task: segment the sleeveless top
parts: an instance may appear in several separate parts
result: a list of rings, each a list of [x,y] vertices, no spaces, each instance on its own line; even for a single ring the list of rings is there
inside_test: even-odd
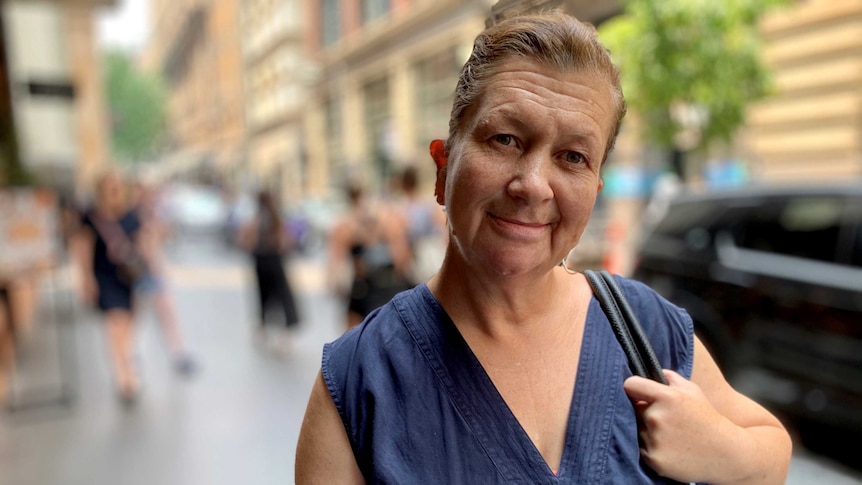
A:
[[[92,230],[95,236],[95,243],[92,256],[93,265],[92,269],[95,276],[100,283],[127,286],[120,281],[117,272],[117,266],[114,262],[109,248],[110,244],[116,245],[124,243],[123,238],[133,241],[141,226],[140,218],[135,210],[128,211],[116,221],[107,221],[100,222],[100,217],[95,209],[90,209],[82,215],[81,223]],[[102,234],[102,230],[116,229],[117,227],[122,230],[124,236],[112,235],[117,240],[109,242],[105,238],[112,238],[111,234]]]
[[[380,269],[391,269],[395,265],[390,248],[382,233],[380,216],[365,210],[358,218],[359,225],[351,236],[353,240],[350,247],[350,254],[352,258],[354,279],[365,279]]]
[[[273,222],[269,217],[265,217],[262,212],[257,219],[257,235],[252,253],[256,256],[261,257],[274,256],[278,256],[282,255],[283,251],[279,240],[280,236],[281,227],[273,227]]]
[[[632,403],[623,391],[623,381],[631,375],[624,355],[596,298],[589,305],[563,452],[558,474],[554,474],[511,411],[443,308],[424,283],[397,296],[370,314],[363,323],[323,348],[322,373],[329,392],[342,419],[359,468],[368,483],[535,484],[677,483],[660,477],[640,462],[636,419]],[[617,277],[664,367],[690,378],[693,361],[693,323],[688,315],[639,282]]]

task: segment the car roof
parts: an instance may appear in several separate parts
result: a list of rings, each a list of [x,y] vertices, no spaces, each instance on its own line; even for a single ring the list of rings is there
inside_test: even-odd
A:
[[[862,179],[851,183],[788,183],[780,184],[772,183],[752,184],[737,188],[716,190],[705,192],[682,191],[674,195],[671,200],[671,204],[676,204],[703,201],[702,202],[747,199],[766,197],[822,196],[835,195],[849,197],[862,197]]]

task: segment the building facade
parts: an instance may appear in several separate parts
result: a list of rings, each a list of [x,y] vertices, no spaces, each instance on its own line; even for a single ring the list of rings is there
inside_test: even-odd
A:
[[[239,0],[151,0],[151,37],[144,54],[145,68],[160,71],[169,92],[168,111],[169,138],[161,164],[193,178],[220,183],[233,181],[244,172],[246,155],[245,138],[246,131],[242,57],[240,43]]]
[[[101,68],[95,45],[94,9],[113,6],[112,0],[94,0],[77,2],[26,2],[6,1],[0,4],[3,36],[0,40],[4,61],[2,66],[4,83],[2,118],[2,144],[5,157],[16,157],[21,166],[40,184],[53,186],[69,195],[88,193],[97,173],[109,160],[107,114],[102,95]]]
[[[743,135],[750,150],[754,174],[758,179],[778,181],[840,180],[855,179],[862,183],[862,48],[862,0],[806,0],[788,9],[776,12],[765,19],[762,25],[764,40],[764,59],[773,71],[774,94],[753,106]]]
[[[449,110],[458,70],[468,54],[474,37],[491,20],[520,12],[559,7],[596,25],[621,12],[621,2],[578,0],[320,0],[153,0],[153,39],[146,58],[164,74],[171,90],[172,164],[210,165],[231,180],[279,187],[288,198],[326,195],[348,178],[361,177],[375,189],[384,189],[384,181],[406,164],[419,164],[425,188],[435,169],[426,154],[429,140],[447,137]],[[737,156],[745,162],[755,178],[769,180],[857,176],[860,170],[860,53],[856,47],[862,26],[860,0],[806,0],[773,14],[763,22],[765,60],[774,69],[775,95],[752,106],[748,123],[740,132]],[[620,179],[637,178],[645,160],[662,164],[662,156],[644,148],[637,137],[634,116],[628,116],[612,159]],[[639,208],[646,193],[618,196],[619,202]]]
[[[306,61],[304,49],[304,6],[297,0],[247,0],[241,5],[240,28],[244,73],[247,158],[245,180],[247,186],[275,188],[288,200],[301,197],[306,193],[308,184],[308,166],[305,155],[302,122],[306,95],[313,71]]]
[[[433,187],[434,165],[427,152],[430,140],[447,137],[449,113],[459,70],[469,53],[475,36],[483,29],[492,1],[428,0],[322,0],[313,4],[309,17],[306,45],[310,57],[317,65],[318,82],[310,96],[305,120],[310,190],[321,194],[336,188],[348,179],[360,179],[372,190],[385,191],[387,179],[407,164],[415,164],[419,169],[423,187]]]

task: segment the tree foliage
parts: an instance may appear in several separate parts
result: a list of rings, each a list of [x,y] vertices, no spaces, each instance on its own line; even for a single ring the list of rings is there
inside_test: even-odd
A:
[[[624,93],[631,109],[641,117],[644,137],[659,146],[685,150],[707,147],[717,141],[728,141],[744,120],[746,105],[768,93],[769,74],[762,61],[757,22],[770,9],[787,2],[783,0],[627,0],[623,14],[600,26],[599,33],[621,70]]]
[[[113,155],[121,161],[130,162],[140,161],[156,153],[166,134],[166,93],[161,79],[156,75],[140,71],[133,62],[129,54],[122,51],[110,51],[104,54],[104,83],[108,107],[110,112],[111,142]]]

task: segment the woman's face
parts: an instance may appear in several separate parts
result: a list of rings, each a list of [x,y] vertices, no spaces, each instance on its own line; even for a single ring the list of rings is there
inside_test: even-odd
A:
[[[545,272],[560,262],[578,242],[588,221],[596,198],[602,186],[599,170],[613,122],[614,106],[608,84],[591,73],[564,72],[525,60],[511,60],[500,66],[477,104],[467,110],[462,131],[450,150],[443,196],[450,221],[453,242],[468,265],[481,265],[492,274],[509,276]]]

